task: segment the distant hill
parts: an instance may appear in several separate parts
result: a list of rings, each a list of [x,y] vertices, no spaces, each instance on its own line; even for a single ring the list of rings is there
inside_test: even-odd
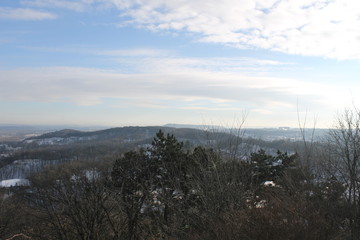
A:
[[[4,142],[9,141],[13,142],[20,141],[33,136],[38,136],[42,134],[49,133],[60,130],[61,129],[76,129],[81,131],[85,131],[94,130],[104,129],[104,127],[96,126],[80,126],[46,125],[27,125],[7,124],[0,124],[0,142]]]
[[[207,133],[201,130],[188,128],[175,128],[160,126],[138,127],[123,127],[113,128],[95,131],[82,131],[67,129],[62,130],[48,133],[37,136],[30,137],[25,139],[23,143],[37,143],[41,145],[52,144],[62,144],[74,142],[85,141],[98,141],[111,140],[136,141],[140,141],[148,139],[152,139],[160,129],[166,133],[172,134],[181,141],[190,141],[196,143],[201,143],[208,138]]]
[[[181,124],[176,124],[171,123],[163,126],[175,128],[187,128],[211,131],[221,132],[233,134],[234,133],[238,133],[238,130],[240,130],[240,135],[246,138],[252,138],[266,140],[268,141],[289,139],[295,141],[302,140],[302,134],[299,128],[282,127],[274,128],[244,128],[240,129],[223,127],[224,126],[208,125],[203,125]],[[327,134],[328,129],[322,129],[318,128],[313,132],[314,129],[310,128],[305,128],[304,132],[306,139],[309,141],[313,134],[314,140],[319,140]]]
[[[199,129],[200,126],[196,125],[168,124],[164,126],[152,126],[142,127],[138,126],[120,127],[106,129],[94,131],[82,131],[70,129],[65,129],[27,138],[23,141],[28,143],[35,142],[45,144],[46,141],[51,144],[84,141],[91,141],[114,140],[112,139],[131,141],[139,141],[147,139],[152,139],[160,129],[166,133],[172,134],[181,141],[189,141],[198,143],[202,143],[207,140],[220,139],[224,139],[233,134],[238,135],[244,138],[260,139],[268,141],[281,140],[302,141],[302,136],[300,130],[295,128],[247,128],[243,129],[239,132],[233,129],[219,128],[212,126],[207,128],[205,127]],[[316,129],[314,133],[315,140],[318,140],[326,134],[327,130],[323,129]],[[313,129],[305,129],[306,140],[311,140]]]
[[[247,128],[243,130],[244,132],[244,137],[248,137],[270,141],[277,140],[286,139],[294,141],[303,141],[302,134],[305,134],[305,139],[308,141],[313,137],[315,141],[321,141],[322,138],[328,133],[328,129],[315,129],[309,129],[311,128],[304,129],[303,133],[301,133],[300,129],[296,128],[288,128],[282,127],[278,128]]]
[[[60,137],[64,138],[74,136],[79,136],[83,135],[84,132],[76,130],[70,129],[65,129],[61,130],[48,133],[43,134],[39,136],[34,136],[26,139],[40,139],[47,138]]]
[[[297,129],[283,128],[253,129],[241,129],[240,133],[237,129],[230,129],[208,128],[208,130],[204,130],[193,128],[178,128],[166,126],[152,126],[142,127],[138,126],[124,127],[119,127],[93,131],[83,131],[71,129],[66,129],[49,132],[36,136],[31,136],[22,141],[6,143],[0,143],[0,169],[18,160],[36,159],[42,161],[68,161],[76,159],[102,159],[107,156],[113,156],[137,148],[147,148],[160,129],[164,132],[174,135],[178,141],[184,142],[184,146],[189,150],[198,145],[207,146],[226,153],[236,152],[241,157],[257,151],[261,148],[270,154],[275,154],[277,150],[285,151],[291,153],[297,151],[298,147],[302,142],[300,131]],[[10,168],[10,170],[6,170],[3,176],[7,176],[20,177],[17,175],[11,175],[10,172],[15,168]],[[305,132],[309,141],[312,133],[312,129],[306,129]],[[316,130],[316,136],[325,134],[326,130]],[[25,164],[26,169],[29,166]]]

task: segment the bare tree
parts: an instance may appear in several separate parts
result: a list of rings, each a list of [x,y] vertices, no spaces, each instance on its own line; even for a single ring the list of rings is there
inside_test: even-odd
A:
[[[215,125],[211,122],[210,126],[204,121],[204,130],[207,136],[208,142],[206,147],[216,150],[229,160],[236,160],[243,159],[249,156],[253,150],[252,145],[248,143],[246,145],[244,142],[245,130],[244,126],[247,118],[247,112],[243,112],[241,117],[234,117],[233,122],[222,122],[221,121],[219,125]]]
[[[310,133],[308,133],[307,128],[307,112],[306,112],[303,120],[301,120],[299,110],[298,108],[297,112],[298,124],[300,132],[302,146],[300,154],[301,161],[302,163],[308,170],[314,167],[314,159],[315,145],[316,147],[315,141],[316,119],[317,118],[314,118],[313,125],[311,129]]]
[[[328,142],[328,153],[325,166],[329,175],[345,185],[347,191],[344,191],[344,195],[347,205],[346,211],[351,235],[351,239],[360,239],[360,113],[357,109],[351,110],[347,109],[343,114],[340,114],[336,120],[335,127],[329,131]]]
[[[0,191],[0,240],[8,238],[11,239],[16,238],[13,236],[18,236],[22,235],[25,228],[26,223],[25,225],[24,207],[19,195],[22,195],[15,192],[20,191],[19,189],[15,190],[16,189],[7,190],[3,188]]]
[[[33,214],[39,221],[39,226],[33,226],[38,229],[31,234],[38,239],[61,239],[65,240],[70,239],[95,240],[100,239],[121,239],[122,230],[121,227],[121,217],[111,193],[106,189],[106,181],[96,169],[79,169],[70,165],[64,165],[39,174],[32,178],[33,185],[32,190],[29,194],[30,205],[33,209]]]

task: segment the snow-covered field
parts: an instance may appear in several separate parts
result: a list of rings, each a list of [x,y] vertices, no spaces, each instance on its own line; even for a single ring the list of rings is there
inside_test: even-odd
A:
[[[0,181],[0,187],[6,187],[4,188],[8,187],[21,186],[29,186],[30,184],[29,180],[27,179],[6,179],[8,180],[4,180]]]

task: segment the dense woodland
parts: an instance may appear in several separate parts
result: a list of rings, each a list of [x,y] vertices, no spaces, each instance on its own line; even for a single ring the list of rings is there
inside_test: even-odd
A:
[[[347,111],[338,118],[336,125],[321,142],[316,142],[309,136],[302,135],[304,140],[295,153],[280,151],[272,155],[262,149],[242,155],[238,136],[223,143],[220,148],[213,146],[189,146],[178,140],[173,135],[161,131],[157,132],[150,145],[113,152],[112,148],[83,146],[87,154],[78,154],[78,158],[60,165],[49,166],[44,170],[32,176],[30,187],[1,188],[0,213],[0,239],[55,239],[66,240],[125,239],[129,240],[146,239],[187,239],[191,240],[212,239],[242,239],[246,240],[295,239],[322,239],[326,240],[345,239],[354,240],[360,238],[360,113],[356,111]],[[68,154],[70,151],[57,151],[54,146],[49,154],[54,158]],[[44,154],[40,149],[17,154],[28,154],[36,152]],[[96,149],[96,157],[91,160],[91,150]]]

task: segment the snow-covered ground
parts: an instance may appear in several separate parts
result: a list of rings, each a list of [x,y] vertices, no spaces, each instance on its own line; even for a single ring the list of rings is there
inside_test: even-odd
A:
[[[67,159],[59,160],[52,160],[30,159],[18,159],[20,160],[16,160],[12,163],[4,166],[5,167],[0,168],[0,180],[13,179],[25,179],[32,175],[32,174],[36,173],[40,171],[46,166],[51,165],[55,165],[64,163],[69,161],[71,161]]]
[[[6,179],[8,180],[4,180],[0,181],[0,187],[5,187],[5,188],[9,187],[20,186],[29,186],[30,184],[29,180],[27,179]]]
[[[53,137],[49,138],[33,139],[27,139],[23,141],[24,143],[28,144],[35,143],[39,145],[58,145],[69,144],[82,141],[88,141],[97,139],[99,137],[96,135],[92,136],[88,136],[78,137],[71,136],[73,137]]]

